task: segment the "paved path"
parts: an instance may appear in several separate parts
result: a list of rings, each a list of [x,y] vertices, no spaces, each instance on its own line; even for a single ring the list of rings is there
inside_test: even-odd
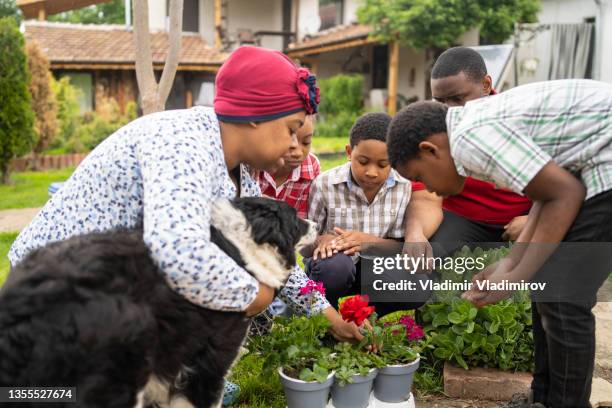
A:
[[[24,228],[40,210],[40,208],[29,208],[25,209],[20,209],[0,210],[0,232],[17,232]]]

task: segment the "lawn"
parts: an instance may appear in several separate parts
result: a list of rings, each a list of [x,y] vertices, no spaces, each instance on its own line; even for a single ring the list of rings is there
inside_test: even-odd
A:
[[[50,183],[65,180],[72,174],[74,167],[57,170],[52,170],[44,172],[29,172],[13,173],[11,177],[11,185],[0,185],[0,197],[3,197],[0,201],[0,210],[10,209],[42,207],[48,199],[48,188]]]
[[[17,233],[0,233],[0,288],[5,280],[8,274],[9,266],[9,262],[7,256],[6,256],[11,246],[17,235]]]
[[[318,137],[314,136],[312,140],[312,152],[316,154],[327,153],[341,153],[345,151],[345,147],[348,142],[348,137]]]

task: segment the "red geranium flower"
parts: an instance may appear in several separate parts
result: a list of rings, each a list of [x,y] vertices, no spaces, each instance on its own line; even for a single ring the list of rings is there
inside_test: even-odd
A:
[[[348,322],[353,322],[360,326],[375,310],[375,306],[368,306],[369,299],[367,295],[362,296],[360,295],[355,295],[344,300],[340,306],[340,313],[343,319]]]

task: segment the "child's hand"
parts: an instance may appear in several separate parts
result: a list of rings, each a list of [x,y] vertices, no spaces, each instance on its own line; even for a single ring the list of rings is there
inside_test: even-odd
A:
[[[512,219],[508,224],[503,227],[505,231],[502,236],[502,239],[510,241],[516,241],[526,224],[528,216],[519,216]]]
[[[317,246],[313,252],[313,259],[317,260],[320,254],[321,259],[324,259],[332,257],[334,253],[332,243],[335,238],[337,238],[335,235],[327,234],[319,237],[317,241]]]
[[[362,244],[366,242],[374,242],[378,241],[378,238],[373,236],[372,235],[357,231],[347,231],[335,226],[334,230],[339,236],[332,242],[333,246],[334,252],[340,252],[340,251],[349,256],[361,251]]]

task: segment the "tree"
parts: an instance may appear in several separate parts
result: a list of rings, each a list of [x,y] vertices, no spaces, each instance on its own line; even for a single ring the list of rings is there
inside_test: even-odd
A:
[[[28,91],[29,75],[24,47],[24,37],[20,32],[14,19],[10,17],[0,18],[0,139],[0,169],[1,181],[5,184],[9,182],[9,166],[11,161],[15,156],[27,153],[31,147],[35,139],[33,126],[34,118],[31,108],[30,96]]]
[[[112,1],[105,3],[90,6],[57,14],[49,17],[49,21],[89,24],[123,24],[125,20],[125,9],[124,0],[112,0]]]
[[[538,0],[365,0],[364,4],[357,10],[360,23],[371,25],[374,29],[373,36],[385,42],[397,40],[404,44],[418,49],[435,48],[443,49],[452,46],[458,37],[472,28],[478,27],[483,38],[490,42],[502,43],[513,33],[514,22],[525,23],[536,21],[540,5]]]
[[[178,67],[181,44],[183,12],[183,0],[170,0],[169,7],[170,21],[168,37],[169,50],[159,84],[156,79],[153,67],[150,40],[148,9],[148,0],[134,0],[133,4],[134,14],[134,42],[136,54],[136,74],[143,111],[145,115],[150,113],[164,110],[166,101],[169,95]]]
[[[15,0],[0,0],[0,18],[6,17],[10,17],[14,18],[17,24],[21,23],[22,18],[20,10],[17,8]]]
[[[58,107],[57,102],[51,86],[52,76],[50,70],[50,65],[48,60],[35,42],[29,42],[26,47],[28,65],[31,77],[29,89],[32,99],[32,109],[35,115],[35,129],[37,136],[37,140],[33,150],[35,156],[44,151],[50,144],[56,136],[58,132],[58,119],[57,121]]]

